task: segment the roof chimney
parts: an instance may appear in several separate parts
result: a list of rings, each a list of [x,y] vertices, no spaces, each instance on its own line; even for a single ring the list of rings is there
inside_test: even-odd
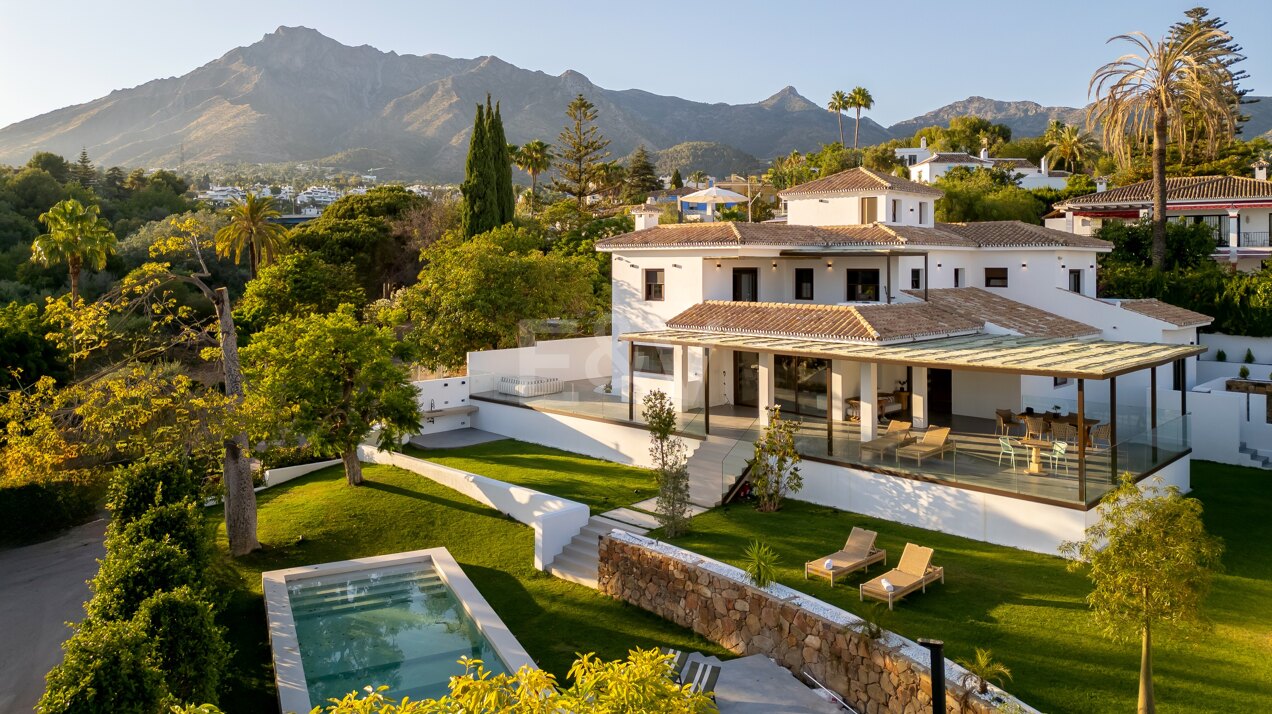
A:
[[[1044,176],[1049,176],[1049,162],[1047,157],[1043,156],[1040,160],[1040,174]]]
[[[989,152],[987,147],[982,147],[980,151],[979,157],[983,160],[989,160]]]
[[[1254,171],[1256,180],[1267,180],[1268,176],[1267,177],[1269,162],[1261,158],[1252,164]]]
[[[658,226],[662,211],[654,203],[646,203],[636,208],[631,211],[634,221],[634,230],[638,231],[656,227]]]
[[[1100,177],[1096,179],[1096,188],[1097,192],[1105,192],[1108,188],[1108,183],[1106,177]]]
[[[927,137],[921,137],[920,143],[920,147],[918,148],[926,149],[927,147]]]

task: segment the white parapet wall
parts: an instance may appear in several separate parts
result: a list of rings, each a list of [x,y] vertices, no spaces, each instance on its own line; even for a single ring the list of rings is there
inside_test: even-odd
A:
[[[359,460],[371,463],[392,465],[420,475],[499,511],[524,524],[531,526],[535,534],[535,568],[545,571],[571,540],[580,533],[590,518],[590,509],[584,504],[494,479],[445,466],[399,453],[384,451],[364,444],[358,448]]]
[[[271,487],[283,483],[324,468],[342,463],[341,459],[335,459],[266,470],[264,474],[264,486]]]
[[[469,379],[465,376],[458,376],[412,382],[417,391],[417,401],[422,415],[419,434],[435,433],[471,427],[472,420],[471,406],[469,402]]]
[[[1230,335],[1219,333],[1204,333],[1199,336],[1199,343],[1209,348],[1208,352],[1200,357],[1199,361],[1216,361],[1218,350],[1224,350],[1227,363],[1242,363],[1248,350],[1253,354],[1256,363],[1263,365],[1272,365],[1272,337],[1253,337]],[[1265,377],[1268,375],[1253,375],[1255,367],[1251,366],[1252,376]]]
[[[495,391],[499,377],[518,376],[531,376],[557,379],[564,381],[610,377],[610,336],[591,337],[544,341],[530,347],[469,352],[467,363],[471,389],[474,393]]]

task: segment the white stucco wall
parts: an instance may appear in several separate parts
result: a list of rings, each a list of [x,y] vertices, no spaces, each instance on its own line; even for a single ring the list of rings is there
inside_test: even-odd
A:
[[[430,415],[429,412],[469,406],[469,379],[465,376],[461,376],[412,382],[418,393],[417,401],[424,418],[421,420],[419,434],[435,433],[469,427],[471,423],[471,414]]]
[[[532,375],[542,377],[554,377],[562,380],[591,379],[609,375],[609,336],[598,336],[568,339],[542,341],[531,347],[473,352],[468,353],[468,378],[470,391],[476,393],[494,390],[500,376]]]
[[[954,413],[964,415],[993,419],[996,415],[995,410],[1007,408],[1016,409],[1021,402],[1021,378],[1016,375],[987,372],[955,371],[951,373],[952,398]]]
[[[859,193],[788,199],[786,203],[789,225],[810,225],[815,226],[838,225],[858,225],[864,223],[860,208],[862,197],[874,196],[877,202],[876,222],[930,227],[934,226],[934,196],[895,191],[887,191],[876,194]],[[893,200],[900,200],[900,209],[894,222],[890,205]],[[920,203],[925,204],[926,208],[920,209]]]

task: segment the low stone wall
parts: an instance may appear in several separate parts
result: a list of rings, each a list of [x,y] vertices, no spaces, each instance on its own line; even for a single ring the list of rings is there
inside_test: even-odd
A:
[[[837,693],[862,714],[919,714],[931,710],[931,685],[928,652],[916,643],[889,632],[873,639],[863,634],[865,621],[845,611],[781,585],[755,589],[739,569],[647,538],[617,531],[600,539],[598,590],[686,627],[740,655],[764,654],[796,674],[804,670]],[[962,667],[946,660],[948,711],[952,714],[993,714],[998,706],[976,696],[968,697],[966,705],[960,705]],[[1036,712],[992,686],[993,695],[1020,705],[1023,712]]]

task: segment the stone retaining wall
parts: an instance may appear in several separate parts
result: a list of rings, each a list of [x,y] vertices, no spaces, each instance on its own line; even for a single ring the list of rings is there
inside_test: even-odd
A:
[[[615,532],[600,539],[598,589],[603,593],[635,605],[685,627],[739,655],[764,654],[796,674],[804,670],[837,693],[862,714],[919,714],[931,710],[931,685],[927,651],[911,641],[889,632],[873,639],[863,634],[863,621],[852,614],[778,584],[761,590],[749,584],[736,568],[632,534]],[[960,705],[962,667],[946,661],[948,711],[952,714],[993,714],[998,707],[978,697],[970,697],[965,706]],[[1024,712],[1036,711],[992,687],[993,693],[1014,703]]]

